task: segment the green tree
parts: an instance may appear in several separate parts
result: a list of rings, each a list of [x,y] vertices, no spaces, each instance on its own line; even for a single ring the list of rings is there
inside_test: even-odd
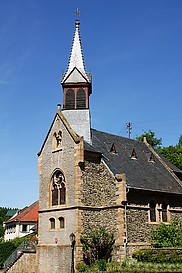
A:
[[[167,224],[162,223],[154,229],[153,228],[152,237],[153,246],[156,247],[182,247],[182,222],[178,219],[176,219],[172,221],[170,225],[165,225]]]
[[[3,238],[4,237],[4,233],[3,222],[7,220],[8,219],[6,215],[6,214],[8,210],[7,208],[1,207],[0,210],[0,238]]]
[[[182,135],[180,135],[179,140],[177,146],[182,146]]]
[[[104,227],[100,227],[96,229],[95,230],[88,233],[84,233],[81,237],[81,242],[83,247],[84,259],[85,263],[89,265],[90,265],[96,262],[104,259],[106,262],[111,256],[111,254],[114,242],[115,242],[114,235],[112,232],[107,232]]]
[[[147,142],[155,149],[156,149],[162,145],[162,138],[156,138],[155,136],[155,132],[154,132],[150,130],[147,132],[145,131],[142,135],[138,136],[137,134],[136,138],[138,141],[142,141],[143,143],[144,137],[146,137]]]
[[[179,138],[179,140],[176,146],[160,147],[158,148],[158,152],[160,153],[167,159],[177,167],[182,170],[182,134]]]

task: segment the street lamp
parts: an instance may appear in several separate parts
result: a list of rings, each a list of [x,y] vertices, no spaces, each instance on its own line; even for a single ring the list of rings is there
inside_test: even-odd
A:
[[[70,237],[71,246],[72,252],[71,268],[71,273],[74,273],[74,249],[76,241],[75,240],[75,234],[73,233],[71,233],[69,237]]]

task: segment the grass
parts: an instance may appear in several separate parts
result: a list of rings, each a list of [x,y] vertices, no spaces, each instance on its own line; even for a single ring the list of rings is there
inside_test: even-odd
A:
[[[125,270],[125,272],[130,271],[128,270],[140,272],[144,271],[147,273],[147,271],[150,272],[182,272],[182,263],[168,264],[170,263],[152,263],[138,262],[137,260],[133,259],[125,259],[123,263],[121,264],[118,263],[114,261],[109,263],[107,263],[107,267],[106,271],[113,271],[118,272],[122,270]],[[98,272],[99,270],[98,266],[96,263],[95,265],[89,267],[89,266],[83,267],[85,266],[81,266],[78,270],[80,272]]]
[[[122,267],[122,269],[133,269],[141,271],[143,270],[153,272],[160,272],[165,271],[170,272],[181,271],[182,273],[182,263],[162,263],[138,262],[137,260],[133,259],[127,259],[123,262]]]

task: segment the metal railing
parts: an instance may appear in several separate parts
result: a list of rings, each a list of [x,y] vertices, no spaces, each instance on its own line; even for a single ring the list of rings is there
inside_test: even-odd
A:
[[[27,252],[25,253],[34,253],[36,252],[36,248],[37,242],[35,241],[23,241],[16,249],[8,258],[5,262],[4,265],[4,272],[7,272],[8,268],[9,270],[10,268],[23,254],[23,253]]]

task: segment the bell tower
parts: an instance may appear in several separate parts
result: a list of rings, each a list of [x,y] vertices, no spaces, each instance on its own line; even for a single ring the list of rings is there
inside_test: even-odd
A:
[[[80,34],[80,28],[79,30],[80,23],[78,19],[76,19],[74,36],[68,65],[67,71],[63,74],[61,82],[63,90],[63,109],[62,111],[72,128],[77,134],[84,137],[84,140],[91,144],[90,116],[89,103],[89,97],[92,92],[91,73],[86,72],[85,68],[84,59],[82,51],[82,46]]]

